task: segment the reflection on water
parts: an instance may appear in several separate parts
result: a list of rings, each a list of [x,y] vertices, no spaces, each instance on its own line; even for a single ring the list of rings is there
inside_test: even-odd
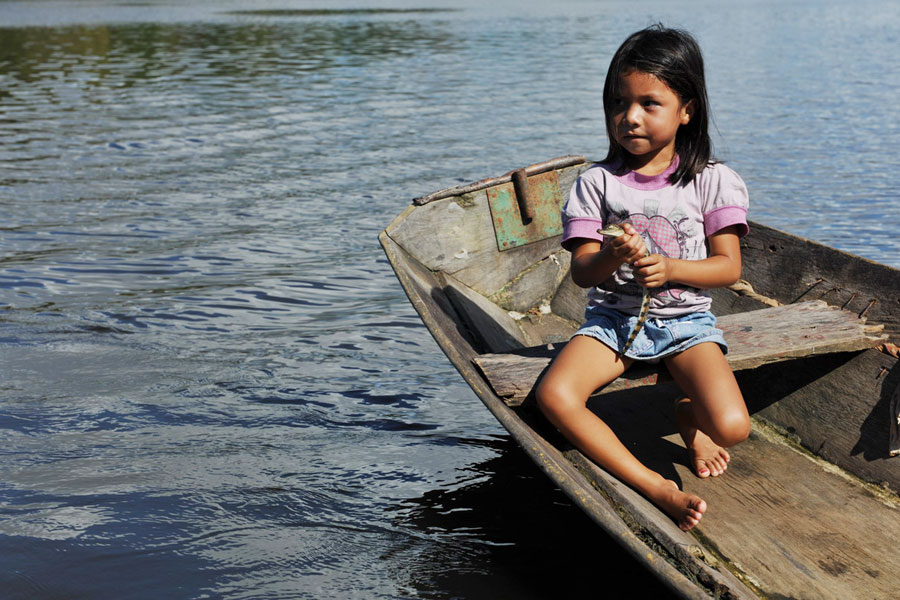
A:
[[[403,295],[378,245],[376,234],[416,196],[562,154],[604,155],[599,115],[602,77],[609,56],[625,34],[656,19],[683,25],[684,11],[667,3],[613,3],[614,10],[599,12],[589,3],[420,3],[384,7],[368,2],[319,7],[287,1],[254,4],[250,15],[245,4],[47,2],[0,2],[0,252],[0,512],[0,588],[10,598],[230,597],[443,598],[513,590],[527,597],[555,597],[554,580],[536,575],[544,563],[551,572],[578,571],[572,591],[592,590],[604,564],[629,573],[627,561],[519,456],[437,348]],[[757,3],[705,8],[690,23],[707,52],[720,155],[746,177],[756,219],[899,266],[897,170],[888,149],[900,143],[889,109],[899,74],[878,57],[889,56],[899,10],[891,3],[870,2],[864,12],[840,3]],[[860,235],[844,234],[848,217]]]
[[[391,556],[402,557],[402,574],[407,578],[414,597],[505,598],[573,598],[604,597],[617,587],[614,582],[641,580],[641,597],[670,598],[671,593],[642,570],[580,511],[533,466],[510,440],[488,442],[498,453],[482,463],[470,465],[456,487],[430,490],[421,497],[408,500],[396,508],[398,524],[423,532],[423,539],[410,539],[407,547]],[[442,544],[429,543],[433,538],[441,538]]]

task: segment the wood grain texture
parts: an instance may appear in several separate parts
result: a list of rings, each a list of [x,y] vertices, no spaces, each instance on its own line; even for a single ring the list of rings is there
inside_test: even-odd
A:
[[[705,562],[721,570],[728,568],[740,573],[765,598],[893,598],[900,579],[895,548],[900,531],[900,507],[896,496],[847,476],[831,465],[790,444],[764,424],[755,422],[749,439],[730,449],[731,461],[723,477],[699,479],[688,468],[688,455],[676,429],[671,406],[678,393],[676,386],[668,385],[652,390],[646,388],[593,398],[589,408],[604,420],[642,463],[677,483],[683,490],[700,496],[708,503],[708,511],[693,534],[682,536],[668,528],[663,515],[639,495],[570,448],[566,453],[586,476],[644,528],[691,551],[692,540],[706,555]]]
[[[900,273],[897,269],[830,248],[754,222],[749,235],[740,241],[743,263],[743,278],[749,281],[758,292],[777,299],[784,303],[820,299],[837,306],[841,306],[858,314],[863,313],[872,321],[885,324],[885,331],[896,344],[900,337]]]
[[[541,345],[566,343],[578,329],[578,324],[560,317],[552,313],[546,314],[530,311],[517,323],[524,333],[532,339],[540,340]]]
[[[503,309],[524,312],[544,304],[549,304],[550,296],[566,275],[568,268],[568,253],[561,251],[554,253],[523,270],[503,287],[488,298]]]
[[[443,291],[448,297],[475,339],[477,347],[492,352],[503,352],[515,350],[541,341],[528,337],[509,313],[449,275],[439,273],[438,277]]]
[[[608,497],[610,501],[628,513],[633,521],[633,526],[666,548],[703,587],[710,590],[716,590],[715,597],[725,600],[756,600],[759,596],[747,589],[733,573],[709,550],[704,551],[703,546],[692,533],[680,530],[671,519],[638,493],[592,462],[576,450],[570,449],[565,453],[568,459]]]
[[[888,419],[890,429],[888,451],[890,456],[895,457],[900,455],[900,382],[893,381],[893,385],[894,389],[891,393],[889,404]]]
[[[580,287],[573,282],[571,278],[569,269],[557,289],[551,302],[551,307],[554,313],[564,318],[570,319],[574,321],[583,322],[588,299],[588,289]],[[567,255],[567,261],[571,264],[571,255]]]
[[[440,347],[454,363],[469,361],[477,355],[475,347],[476,336],[464,325],[463,320],[443,290],[443,286],[435,274],[408,254],[384,231],[379,235],[379,240],[410,302]]]
[[[778,597],[840,600],[896,597],[900,576],[897,571],[896,542],[900,533],[900,515],[896,500],[886,502],[873,492],[801,454],[757,432],[732,451],[732,460],[725,475],[712,481],[698,480],[682,465],[675,465],[685,490],[701,495],[709,505],[708,515],[701,522],[698,533],[714,543],[719,552],[751,577],[752,583],[768,597]],[[671,436],[672,443],[680,443],[678,436]]]
[[[812,453],[867,481],[882,485],[900,494],[900,460],[889,455],[892,424],[896,424],[896,416],[891,410],[892,396],[900,382],[900,370],[897,359],[875,350],[860,353],[831,355],[793,361],[788,369],[775,365],[736,374],[750,412],[776,426]]]

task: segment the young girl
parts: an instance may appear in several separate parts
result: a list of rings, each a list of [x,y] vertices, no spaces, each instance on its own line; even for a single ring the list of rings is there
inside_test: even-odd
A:
[[[686,530],[698,523],[707,507],[700,497],[682,492],[676,483],[645,467],[624,446],[609,427],[585,406],[590,393],[621,375],[636,360],[663,361],[686,396],[675,404],[676,422],[689,453],[691,467],[698,477],[718,476],[726,470],[730,455],[725,449],[747,438],[751,423],[742,395],[724,356],[727,346],[711,312],[707,289],[735,283],[741,274],[739,238],[747,233],[748,194],[744,183],[734,171],[712,160],[708,126],[708,105],[702,57],[696,41],[687,33],[658,26],[632,34],[615,53],[607,74],[603,96],[609,151],[605,160],[579,176],[563,210],[563,246],[571,252],[571,276],[579,286],[590,288],[585,324],[562,350],[538,385],[536,396],[542,412],[575,445],[597,463],[650,499]],[[649,315],[628,350],[621,354],[637,323],[645,287],[650,295]],[[626,234],[604,239],[597,231],[613,223],[622,226]]]

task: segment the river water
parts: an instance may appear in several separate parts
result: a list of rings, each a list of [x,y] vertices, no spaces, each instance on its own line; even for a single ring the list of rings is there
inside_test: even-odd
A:
[[[899,267],[900,125],[893,110],[900,87],[896,60],[900,12],[897,2],[773,1],[725,2],[409,2],[212,2],[45,1],[0,4],[0,598],[550,598],[598,595],[616,581],[655,598],[664,593],[525,460],[442,355],[406,300],[376,241],[377,233],[416,196],[563,154],[604,155],[601,90],[608,57],[628,33],[657,21],[693,30],[706,53],[717,154],[744,176],[752,195],[752,219]]]

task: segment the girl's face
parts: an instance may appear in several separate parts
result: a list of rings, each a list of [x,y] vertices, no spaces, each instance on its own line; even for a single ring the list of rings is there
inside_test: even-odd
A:
[[[685,103],[662,81],[655,76],[639,71],[631,71],[620,78],[610,113],[610,128],[617,143],[628,153],[627,161],[630,168],[643,174],[654,175],[661,173],[669,167],[675,155],[675,141],[678,128],[690,121],[693,102]]]

